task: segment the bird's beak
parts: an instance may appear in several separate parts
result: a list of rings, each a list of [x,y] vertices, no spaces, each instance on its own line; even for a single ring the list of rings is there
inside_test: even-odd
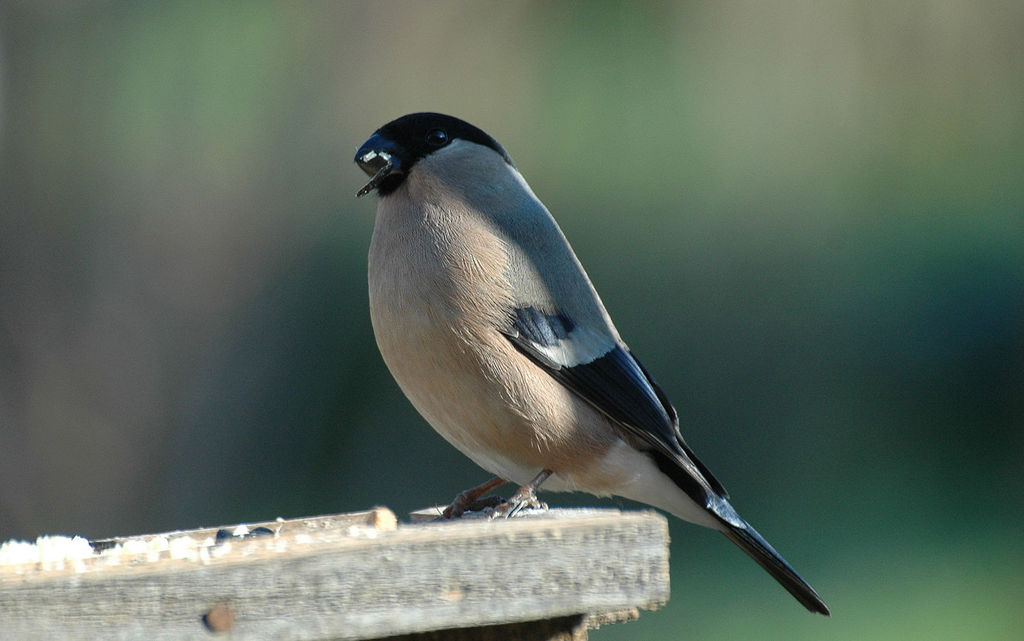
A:
[[[395,143],[375,132],[359,149],[354,159],[358,166],[371,178],[357,193],[357,197],[361,197],[376,189],[384,179],[393,173],[402,171],[401,155],[400,150]]]

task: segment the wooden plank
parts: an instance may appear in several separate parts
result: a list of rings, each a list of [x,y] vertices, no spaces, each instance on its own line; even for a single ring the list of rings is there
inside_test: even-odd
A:
[[[0,565],[0,622],[5,638],[118,639],[178,640],[202,638],[213,630],[228,632],[231,639],[340,640],[378,638],[457,628],[474,628],[657,607],[669,598],[668,524],[658,513],[575,509],[550,511],[509,520],[463,520],[452,522],[397,525],[388,510],[249,525],[273,530],[268,536],[215,542],[215,528],[102,542],[103,552],[79,559]]]

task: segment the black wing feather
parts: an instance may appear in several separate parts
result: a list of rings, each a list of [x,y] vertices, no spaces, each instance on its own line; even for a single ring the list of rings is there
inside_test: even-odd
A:
[[[617,345],[599,357],[585,363],[568,366],[556,362],[539,350],[537,346],[550,347],[567,338],[575,325],[565,314],[546,314],[533,307],[515,309],[513,317],[513,330],[504,333],[518,349],[545,369],[554,378],[592,405],[627,429],[632,434],[655,449],[658,466],[672,477],[693,496],[699,488],[699,483],[683,478],[686,473],[679,458],[690,459],[714,492],[722,497],[728,496],[723,486],[696,457],[679,434],[677,413],[669,400],[647,371],[627,348]]]
[[[624,346],[616,345],[602,355],[586,363],[569,365],[556,362],[540,349],[557,345],[559,340],[570,340],[573,322],[563,314],[545,314],[532,307],[515,310],[512,328],[503,332],[516,347],[566,387],[619,424],[629,433],[650,447],[649,454],[660,470],[693,499],[706,507],[724,526],[723,533],[766,570],[810,611],[829,615],[829,610],[819,596],[763,538],[739,516],[727,501],[727,493],[720,483],[690,450],[678,432],[678,415],[667,397],[640,362]]]

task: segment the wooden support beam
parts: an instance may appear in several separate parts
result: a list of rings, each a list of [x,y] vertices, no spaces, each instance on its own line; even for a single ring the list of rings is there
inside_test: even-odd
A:
[[[508,520],[465,519],[452,522],[398,524],[390,510],[379,508],[367,512],[250,524],[251,536],[235,537],[225,530],[205,529],[94,542],[64,556],[44,549],[34,556],[31,548],[0,547],[0,626],[4,638],[195,640],[204,638],[318,640],[389,639],[407,641],[482,639],[534,641],[586,639],[586,627],[636,617],[638,608],[655,608],[669,597],[668,533],[665,518],[656,513],[584,509],[558,509]]]

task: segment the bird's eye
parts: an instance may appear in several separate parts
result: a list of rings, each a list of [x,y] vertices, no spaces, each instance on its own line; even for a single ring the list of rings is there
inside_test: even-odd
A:
[[[444,130],[436,129],[429,132],[426,137],[426,142],[430,145],[436,147],[441,147],[448,143],[449,139],[448,135]]]

